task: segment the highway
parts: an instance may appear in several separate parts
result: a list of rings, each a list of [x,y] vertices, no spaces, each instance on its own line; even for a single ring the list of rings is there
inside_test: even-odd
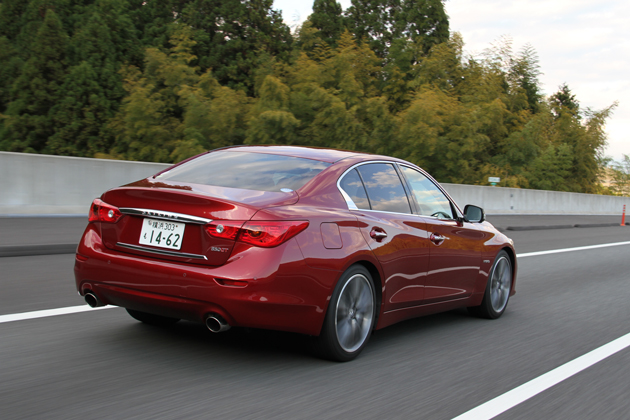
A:
[[[340,419],[453,419],[594,350],[630,333],[630,244],[538,255],[529,253],[630,241],[630,227],[599,227],[505,232],[514,239],[520,256],[516,290],[503,317],[494,321],[471,318],[464,309],[407,321],[376,332],[357,360],[342,364],[319,360],[309,353],[310,338],[288,333],[234,329],[222,334],[212,334],[201,325],[184,322],[163,329],[135,322],[121,307],[0,323],[0,418],[6,419]],[[630,418],[630,346],[525,400],[514,403],[496,419],[617,419]],[[83,305],[74,287],[72,254],[0,257],[0,319],[4,315]],[[29,244],[16,228],[11,231],[13,244]]]

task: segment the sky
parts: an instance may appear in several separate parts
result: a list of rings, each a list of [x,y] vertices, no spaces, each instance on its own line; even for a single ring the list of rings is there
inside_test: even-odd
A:
[[[616,160],[621,160],[623,154],[630,155],[630,0],[525,0],[517,1],[495,0],[447,0],[445,4],[451,31],[462,33],[466,53],[476,56],[506,35],[513,40],[513,51],[518,52],[528,43],[538,52],[540,69],[544,73],[539,77],[544,95],[550,95],[556,92],[561,84],[566,83],[579,101],[581,108],[604,109],[617,101],[618,105],[606,126],[608,145],[604,154]],[[285,22],[292,27],[305,20],[312,11],[313,0],[275,0],[273,8],[282,11]],[[338,0],[344,10],[351,5],[350,0]]]

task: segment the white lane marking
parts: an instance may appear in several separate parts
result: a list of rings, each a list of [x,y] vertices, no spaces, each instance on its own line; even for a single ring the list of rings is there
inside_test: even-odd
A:
[[[455,418],[452,420],[471,420],[490,419],[517,405],[608,357],[630,346],[630,333],[609,343],[555,369],[518,387]],[[87,305],[5,315],[0,315],[0,323],[32,319],[104,309],[114,308],[118,306],[107,306],[95,308]],[[518,258],[601,248],[625,245],[630,245],[630,241],[614,243],[543,251],[517,254]]]
[[[630,346],[630,333],[577,358],[487,402],[453,419],[454,420],[489,420],[578,373],[618,352]],[[552,250],[517,254],[518,258],[551,254],[586,250],[626,245],[630,245],[630,241]]]
[[[527,257],[543,255],[559,253],[578,251],[594,249],[610,247],[626,245],[630,245],[630,241],[621,242],[604,244],[595,245],[578,247],[559,249],[544,251],[533,252],[527,253],[517,254],[517,258],[523,258]]]
[[[620,351],[625,349],[630,346],[630,333],[629,333],[577,358],[495,398],[453,419],[454,420],[486,420],[491,419],[542,392],[578,373]]]
[[[88,304],[83,306],[78,306],[37,311],[14,314],[0,315],[0,323],[40,318],[61,315],[83,312],[94,310],[114,308],[118,306],[107,306],[95,308],[91,308]],[[585,250],[624,245],[630,245],[630,241],[622,242],[596,245],[561,249],[517,254],[517,258],[523,258],[533,256]]]
[[[28,312],[4,315],[0,315],[0,323],[5,323],[9,322],[33,319],[76,313],[96,310],[116,308],[118,306],[105,306],[93,308],[88,305],[81,306],[77,306],[53,309],[43,310]]]

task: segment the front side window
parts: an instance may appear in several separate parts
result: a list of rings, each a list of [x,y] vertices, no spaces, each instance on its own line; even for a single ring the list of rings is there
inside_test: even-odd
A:
[[[402,172],[409,182],[414,196],[419,207],[419,211],[421,215],[436,217],[442,219],[453,219],[453,212],[449,200],[435,184],[420,172],[405,166],[400,166]]]
[[[359,166],[357,169],[364,183],[372,210],[411,214],[409,201],[401,181],[393,165],[385,163],[373,163]]]
[[[167,180],[224,187],[237,188],[264,191],[279,191],[283,188],[297,190],[330,165],[329,163],[308,159],[281,155],[235,151],[218,151],[203,155],[157,176],[156,179]]]

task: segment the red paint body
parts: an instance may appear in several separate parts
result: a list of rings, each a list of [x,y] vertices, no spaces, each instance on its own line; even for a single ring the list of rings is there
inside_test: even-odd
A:
[[[276,146],[272,147],[238,147],[227,150],[301,157],[332,164],[299,189],[287,192],[261,191],[158,180],[152,177],[103,193],[102,201],[118,208],[137,208],[188,215],[210,220],[241,223],[261,221],[309,221],[306,229],[277,247],[265,248],[238,241],[211,237],[201,224],[186,224],[182,248],[171,255],[158,255],[148,251],[127,249],[119,243],[137,245],[144,216],[125,214],[115,223],[89,222],[78,248],[75,269],[76,284],[81,295],[91,291],[104,303],[155,314],[201,322],[212,312],[223,316],[230,325],[290,331],[313,335],[319,335],[333,289],[344,271],[354,264],[364,264],[373,276],[379,301],[377,329],[409,318],[452,309],[480,304],[494,258],[504,248],[512,259],[516,279],[516,261],[512,242],[488,223],[469,223],[462,220],[442,220],[427,216],[350,209],[336,182],[353,165],[369,161],[408,163],[393,158],[333,150]],[[177,253],[206,256],[201,261]]]

